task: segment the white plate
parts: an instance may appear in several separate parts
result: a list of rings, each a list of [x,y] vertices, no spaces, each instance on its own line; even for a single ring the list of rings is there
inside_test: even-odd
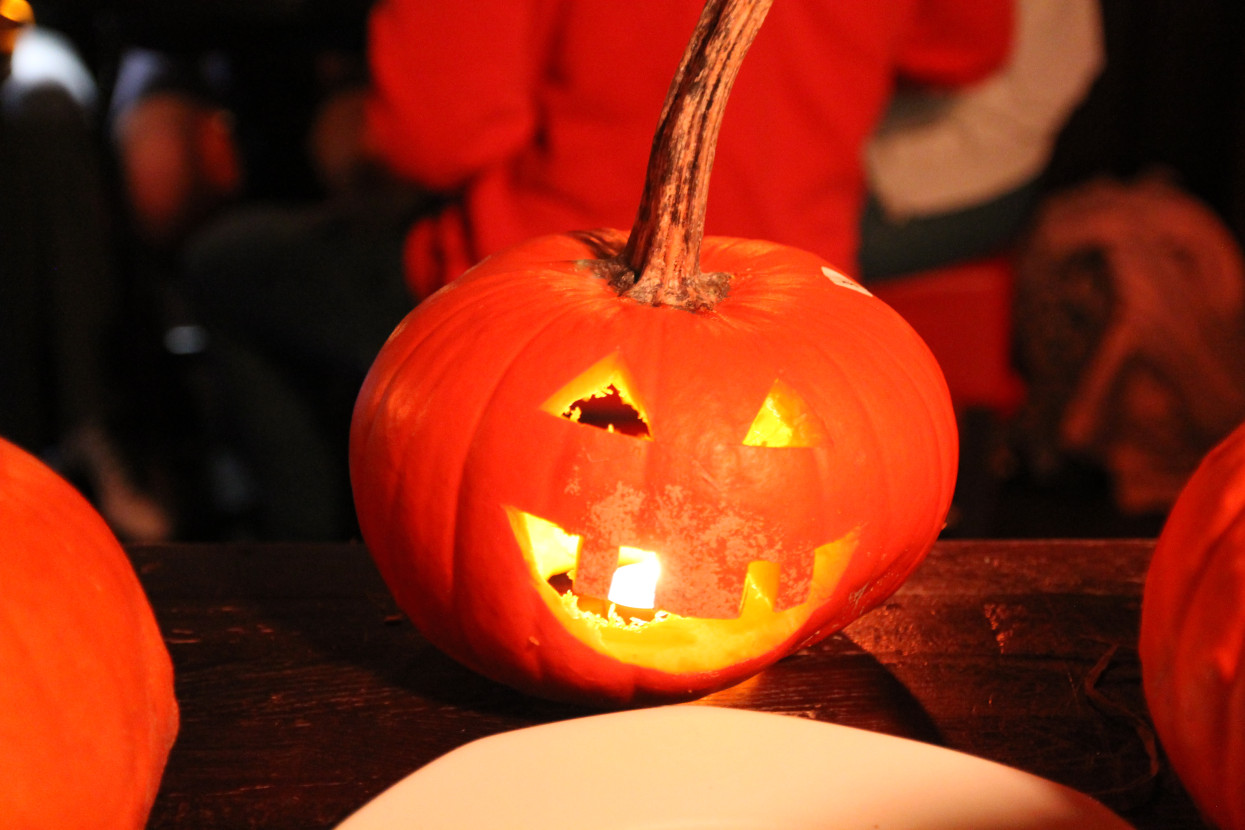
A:
[[[478,740],[444,755],[391,787],[339,826],[338,830],[710,830],[1054,830],[1124,830],[1130,826],[1093,799],[1050,781],[965,754],[878,733],[787,716],[732,709],[682,705],[593,716],[512,731]]]

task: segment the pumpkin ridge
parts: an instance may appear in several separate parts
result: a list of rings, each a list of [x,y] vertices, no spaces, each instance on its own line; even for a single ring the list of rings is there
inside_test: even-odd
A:
[[[370,373],[361,390],[356,407],[359,411],[355,419],[365,424],[365,430],[358,440],[352,434],[350,442],[359,444],[359,452],[372,456],[374,442],[385,440],[390,418],[379,418],[377,414],[387,409],[393,394],[403,398],[407,393],[404,387],[412,375],[424,375],[412,367],[414,361],[426,359],[420,352],[427,340],[437,337],[454,339],[445,333],[446,327],[455,326],[460,336],[468,333],[469,326],[462,324],[476,314],[472,304],[454,303],[451,298],[459,291],[481,292],[481,296],[472,298],[476,303],[490,301],[493,295],[510,295],[514,290],[506,282],[521,270],[517,268],[512,272],[488,273],[479,278],[452,285],[453,291],[443,295],[435,305],[418,307],[409,313],[402,326],[417,336],[391,337],[381,352],[392,350],[400,341],[401,353],[387,361],[383,375],[375,376]],[[401,499],[390,506],[395,514],[406,508]],[[440,313],[441,317],[432,323],[425,322],[427,316]],[[401,525],[392,514],[387,526],[396,527]]]
[[[806,336],[806,341],[811,351],[817,354],[822,373],[829,374],[832,370],[836,377],[833,384],[826,384],[834,388],[851,389],[853,393],[850,398],[853,410],[861,414],[860,420],[868,423],[868,431],[870,451],[870,457],[877,458],[883,455],[880,451],[884,444],[869,418],[863,417],[869,410],[868,402],[861,397],[856,390],[856,384],[851,381],[851,371],[844,366],[843,356],[824,338]],[[823,474],[827,480],[834,480],[834,470],[826,469]],[[838,399],[833,402],[833,406],[836,411],[843,406],[843,399]]]
[[[1245,712],[1245,621],[1240,600],[1245,589],[1245,424],[1241,424],[1204,456],[1176,499],[1155,545],[1145,579],[1138,646],[1145,700],[1170,765],[1210,826],[1245,829],[1245,793],[1239,786],[1245,771],[1245,743],[1240,721]]]
[[[928,382],[920,382],[910,366],[911,360],[874,360],[877,356],[891,353],[893,347],[853,316],[845,315],[830,322],[841,327],[849,324],[853,330],[851,340],[863,344],[860,354],[873,361],[867,374],[874,376],[885,375],[890,388],[902,388],[905,393],[916,395],[924,406],[909,408],[912,413],[926,414],[945,411],[949,404],[949,392],[944,399],[944,407],[931,407],[925,393]],[[888,596],[917,565],[936,536],[935,532],[898,557],[876,557],[876,561],[864,583],[870,586],[861,596],[859,601],[862,606],[871,605],[875,598]],[[821,352],[820,362],[850,377],[850,372],[843,368],[843,355],[832,348],[826,338],[811,338],[812,345]],[[883,459],[891,442],[887,442],[872,418],[862,418],[874,458]],[[891,475],[879,475],[875,477],[881,499],[891,501],[896,488],[906,489],[896,483]],[[944,515],[951,500],[950,483],[947,490],[939,494],[938,511]],[[914,344],[932,367],[937,365],[924,343],[914,336]],[[867,413],[872,410],[871,402],[855,394],[852,399],[860,412]],[[941,431],[930,416],[925,422],[927,430],[936,437]],[[880,312],[902,320],[897,313],[878,300]],[[953,468],[955,461],[953,452],[949,457],[944,456],[945,465]],[[910,424],[905,424],[905,435],[911,440]],[[876,539],[879,531],[875,528],[868,535]],[[888,535],[895,532],[892,526],[882,532]],[[946,389],[939,373],[937,379],[941,388]],[[856,389],[859,385],[844,383],[844,387]],[[874,555],[865,549],[866,558],[873,559]],[[904,321],[904,331],[911,332],[910,326]]]
[[[411,375],[420,374],[413,364],[426,358],[420,352],[427,341],[435,336],[445,337],[443,320],[439,326],[423,322],[430,316],[440,313],[443,305],[450,301],[451,293],[444,293],[438,299],[435,295],[410,312],[382,347],[360,390],[353,415],[349,439],[351,480],[356,499],[360,497],[363,483],[371,479],[363,475],[361,468],[370,467],[373,458],[389,450],[389,435],[394,426],[389,404],[397,397],[406,397],[410,393],[405,388]],[[400,531],[406,527],[401,518],[407,511],[412,500],[405,495],[407,475],[398,476],[391,498],[386,501],[386,517],[380,526]],[[390,556],[376,556],[387,582],[392,578]],[[377,555],[394,546],[397,540],[389,539],[383,548],[372,541]],[[465,306],[462,311],[446,319],[451,320],[468,314]],[[455,290],[462,290],[462,285],[455,285]],[[456,311],[451,302],[450,313]]]
[[[1231,517],[1208,523],[1203,518],[1207,512],[1205,503],[1214,494],[1198,491],[1196,500],[1168,518],[1177,530],[1187,521],[1198,520],[1199,526],[1217,525],[1211,535],[1203,537],[1203,546],[1206,553],[1198,558],[1196,570],[1180,578],[1182,588],[1178,597],[1168,597],[1169,601],[1174,598],[1177,604],[1169,606],[1164,614],[1168,628],[1175,620],[1175,630],[1165,638],[1170,643],[1187,642],[1188,630],[1194,622],[1196,610],[1201,607],[1201,593],[1214,587],[1209,580],[1216,574],[1219,557],[1231,558],[1231,541],[1227,538],[1236,526]],[[1215,498],[1212,510],[1217,517],[1228,508]],[[1146,581],[1155,580],[1164,575],[1159,569],[1155,569]],[[1170,578],[1174,576],[1169,569],[1166,576]],[[1160,537],[1159,545],[1167,546]]]
[[[542,324],[529,330],[522,341],[512,341],[508,359],[497,361],[497,371],[485,394],[480,399],[480,403],[476,410],[477,416],[470,430],[470,438],[465,444],[463,458],[469,458],[479,451],[479,428],[507,380],[514,380],[514,373],[522,355],[528,351],[535,342],[541,339],[568,317],[582,316],[586,310],[576,306],[554,305],[555,315],[542,315]],[[453,513],[445,524],[453,535],[458,535],[460,518],[465,511],[463,505],[471,496],[461,484],[465,472],[462,465],[456,465],[455,472],[458,477],[452,489],[458,495],[454,502]],[[453,553],[453,567],[455,571],[468,571],[463,566],[462,558],[470,553],[461,545],[454,544]],[[540,664],[534,653],[530,658]],[[457,596],[457,586],[453,594]]]
[[[922,407],[914,407],[912,411],[927,412],[941,411],[932,399],[935,394],[943,401],[950,401],[950,393],[944,377],[940,371],[929,371],[937,366],[936,360],[924,342],[915,331],[908,326],[908,331],[911,337],[913,347],[929,354],[929,361],[902,361],[896,364],[897,369],[903,373],[903,378],[908,386],[921,396]],[[948,441],[938,443],[942,462],[949,466],[958,467],[958,433],[954,432],[947,435]],[[942,497],[948,508],[953,497],[954,479]],[[936,440],[941,433],[932,423],[923,424]]]
[[[1221,555],[1230,557],[1232,553],[1231,541],[1221,534],[1212,542],[1207,543],[1196,574],[1191,580],[1186,579],[1184,592],[1189,601],[1181,613],[1171,641],[1177,643],[1191,642],[1190,633],[1205,632],[1205,616],[1216,614],[1216,604],[1213,600],[1217,583],[1210,577],[1218,571],[1217,561]],[[1211,644],[1203,642],[1196,651],[1178,647],[1170,661],[1171,673],[1167,680],[1172,705],[1169,709],[1178,715],[1187,711],[1203,695],[1182,691],[1182,677],[1189,678],[1193,688],[1205,684],[1216,684],[1222,679],[1217,666],[1203,666],[1204,650]],[[1217,728],[1205,730],[1222,739],[1201,742],[1198,750],[1202,755],[1199,764],[1226,772],[1225,764],[1231,732],[1223,722],[1230,710],[1226,708],[1206,709],[1197,714],[1197,718],[1214,717]],[[1189,750],[1187,746],[1179,745],[1168,750],[1182,755]],[[1213,675],[1209,678],[1204,675],[1209,672]],[[1212,599],[1209,603],[1206,594]]]

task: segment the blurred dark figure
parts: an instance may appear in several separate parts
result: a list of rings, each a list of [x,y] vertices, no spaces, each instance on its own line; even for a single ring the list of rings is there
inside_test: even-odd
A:
[[[239,345],[235,333],[216,325],[210,306],[186,307],[180,284],[186,262],[199,262],[215,236],[237,234],[235,256],[255,255],[255,284],[282,283],[282,275],[326,266],[324,258],[348,249],[368,257],[377,248],[367,229],[376,193],[361,183],[370,175],[355,164],[362,91],[367,87],[363,29],[368,0],[342,3],[305,0],[301,2],[196,3],[191,9],[141,2],[142,15],[126,15],[129,47],[120,55],[112,100],[113,130],[119,172],[146,272],[162,286],[180,286],[165,296],[166,327],[183,359],[196,402],[206,490],[201,507],[205,535],[275,535],[264,531],[275,501],[299,512],[286,523],[314,539],[328,535],[322,528],[350,526],[347,518],[297,496],[267,498],[265,459],[276,457],[293,481],[317,481],[330,475],[319,462],[324,454],[278,452],[285,445],[309,442],[317,427],[304,425],[307,411],[282,408],[284,377],[266,371],[249,344]],[[243,294],[236,297],[275,329],[302,326],[340,303],[301,284],[276,301]],[[326,226],[290,228],[281,218],[330,207]],[[266,257],[294,232],[302,243],[284,249],[286,256]],[[275,430],[254,424],[254,412],[277,418]]]
[[[1027,459],[1041,475],[1052,476],[1069,459],[1093,462],[1109,475],[1114,504],[1127,515],[1165,514],[1202,458],[1245,418],[1245,264],[1238,244],[1222,220],[1203,203],[1169,181],[1154,176],[1127,183],[1105,178],[1063,192],[1045,201],[1019,258],[1017,354],[1032,391],[1016,427]]]
[[[13,361],[5,417],[34,449],[42,450],[105,506],[117,492],[143,497],[136,484],[160,499],[161,521],[122,533],[131,538],[228,536],[235,513],[246,510],[246,484],[220,446],[227,440],[215,429],[222,401],[202,367],[203,331],[187,314],[175,284],[185,241],[223,211],[246,201],[317,202],[343,182],[335,132],[364,78],[363,31],[368,2],[262,1],[169,4],[146,0],[34,0],[39,35],[75,58],[74,76],[90,91],[71,100],[64,89],[22,83],[9,123],[4,174],[20,178],[7,188],[6,259],[3,311],[6,364]]]
[[[371,0],[331,2],[324,0],[248,0],[168,4],[154,0],[116,0],[96,6],[90,22],[109,68],[109,120],[122,182],[137,231],[150,244],[176,246],[225,203],[255,200],[304,201],[324,197],[326,186],[310,145],[326,101],[364,82],[364,19]]]
[[[1008,494],[1013,507],[999,530],[1008,536],[1033,535],[1054,524],[1066,535],[1150,535],[1160,528],[1176,489],[1186,480],[1197,457],[1223,438],[1245,407],[1245,319],[1240,248],[1245,231],[1245,5],[1234,0],[1101,0],[1107,57],[1105,70],[1062,134],[1046,177],[1048,198],[1036,214],[1031,239],[1022,247],[1017,302],[1017,355],[1031,393],[1016,426],[1017,471]]]
[[[143,491],[111,430],[121,405],[116,380],[121,375],[112,350],[120,311],[114,223],[96,130],[97,88],[67,37],[35,25],[12,38],[14,51],[0,95],[0,294],[0,434],[47,459],[86,491],[117,533],[124,538],[149,541],[168,538],[172,529],[166,506]]]

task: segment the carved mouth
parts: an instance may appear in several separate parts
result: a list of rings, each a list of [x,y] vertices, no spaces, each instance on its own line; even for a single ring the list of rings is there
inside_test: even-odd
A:
[[[511,513],[517,536],[540,578],[552,587],[567,602],[573,602],[579,612],[609,618],[620,618],[630,625],[664,618],[671,613],[656,607],[657,586],[662,570],[659,552],[619,545],[616,565],[605,597],[577,591],[576,571],[581,544],[581,537],[567,532],[556,524],[529,513],[511,509]],[[740,614],[748,602],[765,601],[773,611],[777,568],[773,563],[758,561],[749,566],[743,595],[739,601]]]
[[[552,522],[514,508],[506,508],[516,537],[549,608],[581,641],[622,661],[674,671],[705,671],[732,664],[775,647],[798,629],[835,589],[856,544],[855,532],[814,549],[813,577],[804,603],[775,611],[779,569],[775,562],[757,561],[749,564],[737,616],[725,619],[690,617],[653,607],[660,570],[660,552],[622,547],[607,597],[581,595],[575,591],[575,572],[581,539]]]

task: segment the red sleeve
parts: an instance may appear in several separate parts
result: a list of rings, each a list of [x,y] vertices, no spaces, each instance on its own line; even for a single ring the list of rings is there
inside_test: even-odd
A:
[[[367,114],[370,145],[396,172],[428,188],[442,190],[458,188],[476,172],[499,163],[530,142],[535,126],[535,86],[542,50],[537,46],[539,0],[474,0],[470,3],[417,0],[383,0],[373,10],[369,24],[369,55],[374,87]]]
[[[1013,29],[1013,0],[920,0],[914,27],[903,44],[900,56],[900,71],[911,80],[924,84],[958,86],[984,78],[1003,64],[1010,52]]]

